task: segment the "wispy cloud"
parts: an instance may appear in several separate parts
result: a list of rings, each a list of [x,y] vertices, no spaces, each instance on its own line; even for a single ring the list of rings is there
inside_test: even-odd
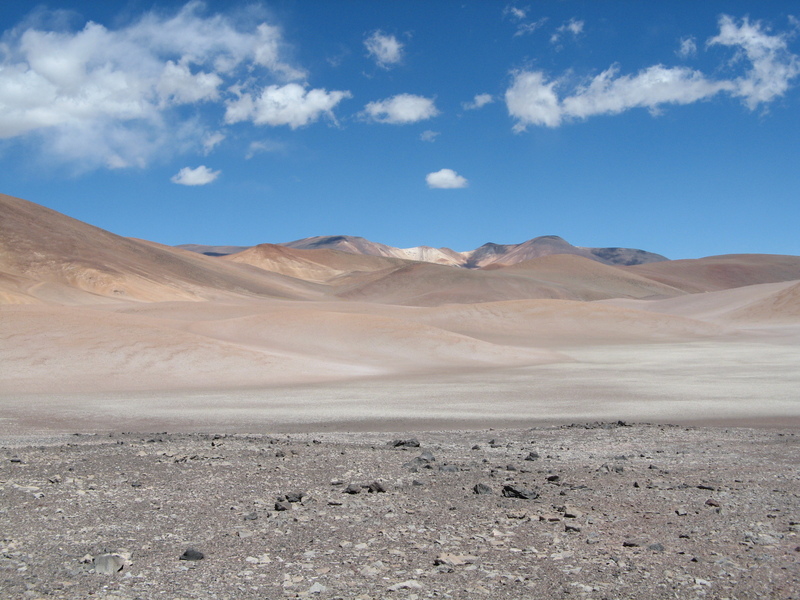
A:
[[[207,155],[211,153],[226,137],[224,133],[220,132],[214,132],[206,134],[202,141],[203,149],[203,154]]]
[[[576,37],[582,33],[585,25],[584,21],[573,18],[557,28],[550,38],[550,42],[553,44],[557,44],[565,33],[568,33],[575,37]]]
[[[364,114],[368,120],[381,123],[396,124],[409,124],[429,119],[438,115],[439,111],[436,107],[433,99],[411,94],[400,94],[387,99],[368,103],[365,107]]]
[[[444,168],[436,172],[429,173],[426,177],[426,182],[429,188],[436,189],[453,189],[464,188],[468,186],[468,180],[451,169]]]
[[[679,47],[676,53],[679,57],[684,58],[695,56],[697,52],[697,45],[693,37],[681,38]]]
[[[724,93],[741,98],[750,111],[781,96],[788,90],[791,81],[800,74],[800,59],[789,51],[785,34],[772,35],[760,22],[751,23],[747,18],[738,23],[730,17],[724,16],[719,20],[720,34],[707,41],[708,45],[723,45],[736,49],[734,63],[746,62],[749,66],[741,76],[728,79],[714,79],[699,71],[683,67],[650,66],[634,74],[622,75],[618,65],[612,66],[593,78],[562,96],[559,89],[565,86],[561,79],[548,79],[543,72],[522,70],[514,73],[512,83],[505,93],[506,104],[510,115],[516,120],[514,131],[521,131],[532,125],[555,127],[570,119],[584,119],[595,115],[616,114],[635,108],[646,108],[655,113],[665,104],[690,104]]]
[[[462,103],[462,108],[466,110],[476,110],[481,108],[493,102],[494,102],[494,98],[491,94],[483,93],[475,96],[471,102]]]
[[[247,152],[245,155],[245,159],[250,160],[257,154],[268,152],[279,152],[285,150],[285,145],[279,142],[268,140],[256,140],[258,141],[253,141],[249,144]]]
[[[430,130],[424,130],[420,136],[420,140],[428,142],[434,142],[441,132]]]
[[[187,167],[183,168],[175,175],[170,179],[173,183],[186,186],[199,186],[206,185],[216,180],[222,171],[214,171],[203,165],[194,169]]]
[[[544,25],[548,21],[547,17],[543,17],[536,20],[528,20],[529,7],[523,8],[511,5],[507,5],[502,12],[504,16],[516,24],[516,30],[513,37],[518,37],[524,35],[533,33]]]
[[[396,37],[377,30],[370,35],[364,42],[366,48],[369,56],[373,58],[378,66],[388,69],[402,62],[404,45],[398,41]]]

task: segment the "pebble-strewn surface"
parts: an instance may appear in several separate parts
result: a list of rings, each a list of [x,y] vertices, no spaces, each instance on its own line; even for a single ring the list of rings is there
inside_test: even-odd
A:
[[[610,423],[529,429],[389,434],[339,433],[277,435],[127,434],[73,436],[62,443],[22,447],[8,442],[0,451],[0,598],[189,599],[357,598],[361,599],[484,598],[489,599],[800,598],[800,432],[788,430],[727,429]]]

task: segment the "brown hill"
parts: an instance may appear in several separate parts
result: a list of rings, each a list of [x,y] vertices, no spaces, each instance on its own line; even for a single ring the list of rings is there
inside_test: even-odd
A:
[[[456,269],[444,266],[420,263],[413,264],[389,271],[378,272],[369,277],[342,287],[337,296],[351,300],[421,306],[436,306],[444,304],[464,304],[529,299],[562,299],[586,301],[617,297],[634,297],[671,296],[683,294],[682,290],[583,257],[570,255],[552,255],[527,261],[508,267],[477,270]]]
[[[312,284],[269,273],[244,265],[238,265],[152,243],[121,237],[33,203],[6,195],[0,195],[0,271],[5,288],[0,298],[9,302],[35,302],[78,303],[103,301],[109,298],[149,301],[210,299],[232,294],[292,298],[311,298],[320,296],[320,290]]]
[[[790,323],[795,325],[800,324],[800,282],[776,291],[728,313],[727,318],[733,321],[780,324]]]
[[[468,270],[427,263],[413,263],[406,266],[388,271],[377,272],[354,283],[344,285],[336,293],[338,297],[357,301],[418,306],[436,306],[444,304],[477,303],[513,299],[540,298],[572,298],[573,294],[568,290],[512,274],[493,271]]]
[[[683,295],[683,291],[673,286],[667,285],[628,271],[577,255],[565,254],[553,254],[520,262],[510,266],[498,267],[504,272],[533,279],[569,290],[575,295],[575,299],[592,300],[616,297],[627,297],[638,298]]]
[[[672,286],[690,293],[713,291],[757,284],[796,280],[800,278],[800,257],[787,255],[731,254],[694,259],[678,260],[624,267],[630,272]]]
[[[348,253],[330,249],[308,250],[291,248],[286,246],[270,244],[262,244],[223,258],[224,260],[251,265],[266,270],[307,281],[328,282],[338,277],[393,268],[407,264],[404,260],[393,258]]]
[[[629,265],[665,261],[666,257],[657,254],[636,249],[622,248],[590,248],[575,246],[557,235],[540,236],[519,244],[511,245],[501,245],[490,243],[468,253],[464,253],[467,259],[465,266],[472,268],[482,268],[493,264],[511,265],[528,260],[545,256],[566,254],[580,256],[609,265]]]

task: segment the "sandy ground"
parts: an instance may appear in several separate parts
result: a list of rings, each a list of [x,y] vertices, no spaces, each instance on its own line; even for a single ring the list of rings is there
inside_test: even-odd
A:
[[[474,428],[571,422],[575,420],[629,420],[670,423],[687,422],[800,425],[800,345],[775,337],[740,340],[589,347],[561,349],[574,361],[529,367],[383,377],[300,385],[219,389],[28,394],[8,393],[0,395],[4,409],[0,429],[2,436],[50,432],[93,431],[185,431],[272,432],[276,431],[429,429],[445,427]]]

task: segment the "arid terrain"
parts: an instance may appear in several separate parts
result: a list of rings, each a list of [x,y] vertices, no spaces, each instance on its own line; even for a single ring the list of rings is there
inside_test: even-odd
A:
[[[17,598],[701,598],[799,598],[800,460],[800,257],[750,254],[674,260],[631,248],[579,248],[551,235],[509,245],[490,244],[467,253],[431,248],[394,249],[359,238],[336,235],[277,246],[177,248],[118,236],[20,199],[0,195],[0,597]],[[201,560],[180,560],[189,547],[205,555]]]
[[[346,599],[481,598],[739,598],[800,598],[800,479],[796,430],[596,423],[526,429],[384,433],[330,433],[275,435],[211,434],[83,434],[0,450],[0,595],[5,598],[191,599],[338,598]]]

